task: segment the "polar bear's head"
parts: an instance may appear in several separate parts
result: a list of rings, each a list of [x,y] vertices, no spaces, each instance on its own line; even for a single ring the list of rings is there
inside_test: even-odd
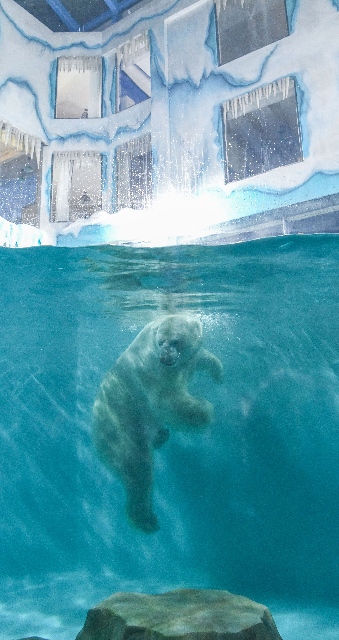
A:
[[[188,315],[172,315],[166,317],[159,325],[156,334],[156,344],[161,364],[171,367],[176,366],[186,362],[200,349],[202,338],[202,326],[200,320]]]

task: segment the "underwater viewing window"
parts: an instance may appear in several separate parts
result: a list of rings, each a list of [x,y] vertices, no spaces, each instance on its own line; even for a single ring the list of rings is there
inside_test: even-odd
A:
[[[52,167],[51,215],[51,222],[72,222],[79,218],[86,218],[101,209],[102,191],[102,154],[95,152],[71,152],[53,152]]]
[[[152,199],[152,160],[151,133],[144,136],[130,141],[117,147],[115,154],[116,178],[116,210],[124,208],[142,209],[148,206]]]
[[[57,84],[55,118],[60,119],[76,119],[101,118],[102,92],[102,60],[101,56],[88,56],[66,57],[58,57]]]
[[[224,130],[225,168],[225,182],[230,182],[266,172],[278,167],[302,161],[303,157],[298,115],[295,82],[293,78],[286,77],[228,101],[222,105]]]
[[[222,65],[279,40],[289,35],[285,2],[284,0],[216,0],[217,26],[217,32],[219,55],[219,65]]]
[[[151,97],[150,47],[148,33],[145,32],[126,42],[117,49],[117,66],[118,70],[117,79],[117,111],[122,111],[130,107],[145,101]]]

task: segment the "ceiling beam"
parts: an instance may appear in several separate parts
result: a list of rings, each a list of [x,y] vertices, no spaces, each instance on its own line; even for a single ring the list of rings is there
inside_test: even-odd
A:
[[[120,11],[138,3],[138,0],[123,0],[118,3],[119,9]]]
[[[110,11],[111,11],[113,20],[116,20],[119,15],[120,11],[120,7],[116,0],[104,0],[105,4],[109,7]]]
[[[80,26],[74,19],[71,15],[59,0],[45,0],[48,4],[54,11],[66,26],[68,27],[69,31],[80,31]]]
[[[103,0],[110,9],[112,11],[112,15],[113,21],[117,21],[118,20],[122,10],[126,9],[131,6],[135,4],[137,4],[138,0],[123,0],[118,2],[117,0]]]
[[[85,31],[89,31],[92,29],[94,29],[110,19],[113,19],[112,13],[109,9],[103,13],[90,21],[83,25],[83,30]]]

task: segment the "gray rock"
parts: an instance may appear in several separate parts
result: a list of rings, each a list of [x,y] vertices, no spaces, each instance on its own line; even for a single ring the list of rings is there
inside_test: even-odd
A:
[[[84,627],[77,636],[77,640],[282,640],[269,610],[264,606],[241,596],[234,595],[226,591],[183,589],[157,595],[150,595],[134,593],[116,593],[93,608],[88,613]]]

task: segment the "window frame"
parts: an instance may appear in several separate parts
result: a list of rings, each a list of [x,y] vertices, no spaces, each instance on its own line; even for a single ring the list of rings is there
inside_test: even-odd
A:
[[[120,113],[140,104],[145,101],[151,99],[151,72],[149,76],[134,63],[135,55],[140,51],[145,50],[148,54],[150,64],[151,62],[150,57],[150,43],[149,32],[145,31],[127,40],[118,47],[116,53],[116,113]],[[125,80],[130,85],[134,84],[137,90],[145,94],[145,98],[125,107],[121,108],[121,98],[126,96],[121,96],[121,72],[126,76]],[[127,63],[128,60],[132,61],[132,66],[136,66],[141,79],[147,83],[149,78],[149,95],[139,86],[131,78],[122,67],[124,63],[124,57]],[[141,77],[143,72],[147,79]]]
[[[95,212],[102,208],[103,190],[103,164],[104,166],[103,152],[78,150],[76,151],[54,151],[52,155],[51,164],[51,181],[50,204],[50,223],[69,224],[78,219],[85,219],[91,216]],[[71,190],[68,190],[68,196],[67,200],[68,204],[68,218],[64,220],[57,219],[57,207],[56,203],[57,195],[57,187],[58,183],[55,179],[55,164],[56,156],[63,156],[61,155],[70,156],[74,156],[67,159],[74,160],[81,157],[85,158],[86,156],[91,157],[100,156],[100,205],[99,203],[94,207],[94,211],[87,213],[85,211],[84,215],[76,215],[74,218],[70,210],[71,206],[70,204]]]
[[[221,11],[226,11],[228,2],[232,2],[241,4],[241,10],[243,10],[243,6],[247,0],[214,0],[215,21],[218,67],[222,66],[242,57],[276,42],[278,42],[282,39],[290,35],[290,30],[287,9],[286,0],[275,0],[278,2],[282,2],[283,6],[281,9],[284,10],[286,25],[286,32],[279,37],[273,37],[268,39],[269,41],[262,42],[259,46],[251,47],[244,51],[239,55],[234,55],[228,59],[224,56],[222,54],[220,41],[221,37],[219,26],[220,14]],[[256,2],[261,2],[261,0],[253,0]]]
[[[153,192],[153,164],[152,141],[150,132],[117,146],[114,152],[114,165],[115,187],[114,198],[115,196],[115,212],[125,208],[131,208],[137,210],[145,209],[152,202]],[[131,177],[132,159],[140,157],[144,155],[146,159],[146,168],[145,175],[146,191],[141,198],[138,196],[133,200],[131,196]],[[128,167],[128,175],[123,176],[119,171],[122,164],[119,154],[126,152],[126,158],[122,159]],[[139,202],[142,202],[142,206],[132,206]],[[128,180],[128,187],[126,190],[126,180]]]
[[[270,83],[259,87],[251,92],[237,96],[222,103],[221,107],[223,152],[224,174],[225,184],[237,182],[270,172],[274,169],[304,161],[304,156],[302,134],[299,114],[297,88],[297,82],[295,77],[291,76],[287,76]],[[240,111],[239,117],[248,115],[273,104],[278,104],[291,97],[293,94],[295,98],[296,118],[295,126],[297,130],[300,157],[296,159],[273,166],[269,168],[236,178],[229,179],[230,169],[231,164],[229,163],[227,120],[233,120],[238,118],[238,111]],[[268,145],[274,143],[273,138],[264,140]],[[241,149],[245,155],[246,150],[246,146]],[[275,100],[277,95],[281,95],[281,99]],[[227,118],[227,113],[231,113],[231,117]]]
[[[102,55],[98,55],[94,56],[59,56],[56,61],[56,76],[55,95],[54,118],[56,120],[67,120],[98,119],[103,117],[103,106],[104,84],[104,60]],[[79,60],[79,67],[78,72],[89,70],[93,67],[95,67],[95,62],[100,60],[100,68],[98,71],[98,75],[100,86],[100,94],[98,97],[99,110],[98,108],[99,115],[90,116],[84,112],[89,110],[89,103],[87,104],[87,108],[83,107],[83,114],[77,117],[66,117],[57,115],[58,109],[58,87],[60,86],[59,73],[66,70],[60,68],[63,64],[65,68],[70,63],[70,72],[73,72],[73,65],[77,71],[77,65]],[[80,69],[82,65],[84,68]]]

